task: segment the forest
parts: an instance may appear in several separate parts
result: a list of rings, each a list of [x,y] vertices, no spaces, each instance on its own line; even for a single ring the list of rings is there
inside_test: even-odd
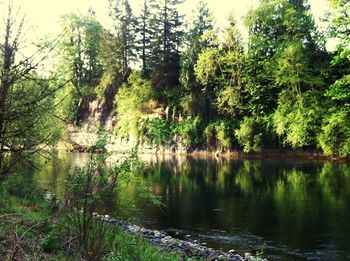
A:
[[[244,41],[234,16],[230,16],[227,28],[218,28],[205,1],[198,2],[191,24],[184,24],[183,17],[178,10],[179,0],[164,1],[144,0],[141,11],[135,16],[128,0],[109,1],[110,16],[114,22],[110,29],[105,28],[96,19],[92,8],[86,15],[68,14],[61,18],[62,33],[55,38],[43,40],[36,45],[37,49],[32,55],[21,54],[21,35],[24,22],[15,17],[15,10],[9,6],[1,46],[0,116],[1,152],[37,150],[41,146],[52,145],[59,139],[68,124],[81,125],[82,104],[95,100],[104,101],[106,112],[115,111],[117,121],[112,134],[126,138],[133,135],[140,143],[148,143],[157,146],[179,142],[189,149],[213,149],[221,151],[240,149],[245,152],[260,151],[265,148],[279,148],[310,150],[320,150],[329,155],[348,156],[350,152],[349,89],[348,55],[349,49],[349,3],[344,0],[331,0],[332,11],[326,17],[330,22],[327,31],[319,31],[307,1],[295,0],[261,1],[260,6],[249,11],[243,23],[249,33],[248,40]],[[339,40],[335,50],[330,52],[325,49],[326,42],[332,36]],[[42,66],[51,68],[43,73]]]
[[[350,2],[346,0],[329,0],[330,9],[323,16],[323,28],[313,15],[309,0],[260,0],[259,5],[249,10],[242,22],[232,14],[227,19],[226,26],[218,26],[206,0],[198,0],[191,21],[180,10],[184,0],[139,0],[139,9],[134,10],[129,0],[108,0],[110,25],[101,23],[92,7],[85,13],[67,13],[58,20],[60,31],[32,41],[27,39],[27,35],[35,35],[35,29],[28,27],[24,7],[16,0],[0,1],[0,182],[0,260],[179,260],[180,256],[217,260],[215,254],[242,260],[263,260],[265,241],[273,246],[265,252],[277,260],[300,260],[311,256],[323,260],[338,260],[349,257],[350,250],[346,244],[349,234],[349,166],[344,163],[288,160],[254,161],[248,159],[199,158],[183,159],[167,158],[152,160],[146,164],[139,159],[137,149],[146,144],[154,148],[185,148],[186,152],[207,151],[217,154],[235,151],[266,157],[269,152],[312,152],[335,159],[350,157]],[[183,241],[157,230],[141,229],[159,243],[154,246],[134,231],[136,226],[118,221],[124,213],[137,209],[146,209],[142,218],[177,231],[190,227],[190,232],[207,234],[212,243],[216,240],[238,238],[239,253],[217,251],[193,241],[186,235]],[[99,120],[92,122],[97,139],[86,152],[101,153],[64,153],[65,163],[58,156],[58,146],[75,130],[84,129],[91,117]],[[110,136],[127,141],[136,139],[136,145],[129,156],[122,155],[111,163],[112,154],[106,150]],[[172,253],[159,250],[166,242],[181,249]],[[325,48],[330,39],[336,39],[335,49]],[[255,258],[248,253],[242,255],[247,250],[255,252]],[[130,213],[128,220],[137,217]],[[90,111],[97,104],[98,110]]]

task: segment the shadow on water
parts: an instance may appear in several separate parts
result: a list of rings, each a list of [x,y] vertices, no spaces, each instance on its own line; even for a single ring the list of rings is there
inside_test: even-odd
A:
[[[163,157],[149,156],[143,158],[148,164],[144,172],[139,174],[150,183],[153,192],[162,198],[165,205],[161,209],[145,201],[136,203],[136,211],[124,213],[124,218],[130,218],[145,226],[177,232],[181,237],[191,233],[193,239],[198,239],[202,242],[207,242],[209,247],[228,249],[235,249],[240,252],[252,252],[259,251],[265,245],[264,255],[271,260],[350,260],[350,164],[343,163],[291,160],[233,160],[199,159],[187,157]],[[46,162],[40,170],[36,170],[33,176],[35,182],[59,195],[64,193],[63,185],[67,172],[77,163],[81,163],[87,160],[87,154],[64,154],[50,162]],[[136,191],[131,185],[126,193],[127,197],[132,197]]]

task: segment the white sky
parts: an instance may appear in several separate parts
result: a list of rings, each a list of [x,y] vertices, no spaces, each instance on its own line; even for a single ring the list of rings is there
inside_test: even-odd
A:
[[[59,28],[58,20],[63,14],[79,12],[83,14],[87,13],[87,10],[91,7],[95,10],[97,18],[104,26],[108,25],[108,0],[14,0],[24,4],[23,9],[26,13],[28,22],[32,27],[29,32],[31,36],[41,37],[45,35],[58,32]],[[260,0],[207,0],[209,8],[211,9],[216,20],[218,26],[224,26],[227,18],[232,11],[241,25],[243,31],[242,21],[244,16],[249,9],[257,6]],[[328,10],[328,0],[309,0],[314,15],[317,21],[323,16],[324,12]],[[181,9],[189,18],[196,4],[197,0],[186,0]],[[134,13],[138,11],[143,1],[141,0],[129,0],[133,8]],[[0,2],[6,2],[6,0],[0,0]]]

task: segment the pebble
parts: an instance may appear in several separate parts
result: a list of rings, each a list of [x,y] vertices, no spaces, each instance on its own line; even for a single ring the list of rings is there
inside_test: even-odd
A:
[[[237,254],[233,248],[227,252],[220,250],[216,250],[207,247],[207,243],[204,242],[200,244],[198,240],[194,240],[192,242],[185,240],[181,240],[173,237],[163,231],[153,230],[138,226],[123,222],[119,222],[115,221],[122,229],[132,233],[136,233],[140,234],[149,242],[157,246],[161,249],[166,249],[180,254],[181,256],[180,260],[196,260],[202,258],[205,260],[212,260],[243,261],[255,260],[254,256],[249,253],[245,253],[243,257]],[[189,234],[184,236],[187,239],[191,237]],[[178,232],[175,233],[177,236]]]

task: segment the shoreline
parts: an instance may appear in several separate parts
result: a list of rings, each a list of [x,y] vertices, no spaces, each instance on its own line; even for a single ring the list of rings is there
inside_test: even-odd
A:
[[[116,220],[108,216],[104,219],[112,225],[116,225],[126,232],[143,237],[146,241],[155,246],[161,251],[168,251],[177,254],[179,254],[185,261],[188,257],[191,261],[194,257],[194,259],[203,258],[203,260],[215,260],[238,261],[249,261],[253,260],[258,261],[267,261],[267,259],[261,257],[260,255],[254,256],[250,253],[245,253],[244,256],[239,254],[233,249],[226,252],[208,247],[206,243],[201,243],[197,240],[189,241],[191,240],[182,240],[170,235],[169,233],[163,230],[150,229],[130,223],[122,221]],[[189,238],[192,236],[188,235],[185,237]]]
[[[107,133],[106,142],[102,147],[95,147],[100,138],[98,134],[94,133],[89,130],[75,129],[70,131],[66,134],[66,138],[62,140],[58,143],[58,147],[70,152],[91,152],[96,153],[107,152],[117,154],[124,153],[128,153],[137,148],[138,154],[164,155],[187,156],[220,158],[237,159],[251,159],[274,158],[302,159],[315,160],[338,161],[350,161],[350,156],[344,157],[337,155],[328,155],[316,148],[310,149],[274,148],[263,149],[259,152],[253,152],[245,153],[243,150],[236,147],[230,150],[223,150],[217,147],[209,148],[205,146],[189,147],[186,146],[180,142],[173,141],[171,144],[165,145],[157,145],[144,143],[140,143],[139,140],[131,137],[127,139],[118,137]]]
[[[270,159],[277,158],[303,160],[329,161],[332,162],[350,162],[350,157],[344,157],[332,155],[326,155],[320,151],[312,150],[304,150],[306,151],[289,149],[265,149],[259,152],[252,152],[246,153],[240,150],[219,151],[202,149],[186,150],[182,149],[178,150],[166,147],[156,148],[157,147],[147,148],[142,147],[137,150],[138,155],[180,156],[202,158],[220,158],[236,160],[237,159]],[[64,151],[74,153],[101,153],[108,152],[114,154],[123,154],[132,152],[132,148],[122,149],[109,149],[105,150],[97,149],[82,145],[70,143],[63,148]]]

